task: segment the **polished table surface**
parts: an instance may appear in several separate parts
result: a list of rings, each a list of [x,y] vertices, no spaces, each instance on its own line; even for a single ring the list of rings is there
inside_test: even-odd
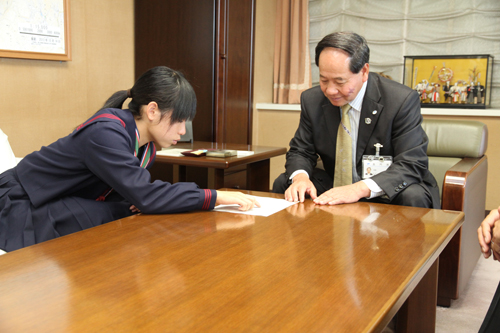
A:
[[[224,187],[229,187],[225,181],[228,176],[225,172],[240,167],[246,168],[245,183],[241,189],[263,191],[269,191],[270,187],[270,158],[285,154],[288,148],[239,144],[206,142],[200,141],[195,141],[191,143],[179,143],[171,148],[195,150],[196,149],[223,149],[245,151],[252,151],[254,154],[243,156],[238,156],[222,158],[202,156],[198,157],[157,155],[156,162],[176,165],[178,168],[174,173],[173,182],[181,182],[190,181],[186,175],[186,167],[196,167],[207,168],[209,171],[207,176],[208,180],[207,187],[217,189]]]
[[[379,332],[396,313],[436,260],[441,251],[462,223],[464,213],[368,203],[359,203],[321,208],[309,201],[285,209],[268,217],[205,211],[171,215],[137,215],[6,254],[0,257],[0,332],[235,332],[239,331],[268,332]],[[253,192],[258,195],[280,196],[272,194]]]

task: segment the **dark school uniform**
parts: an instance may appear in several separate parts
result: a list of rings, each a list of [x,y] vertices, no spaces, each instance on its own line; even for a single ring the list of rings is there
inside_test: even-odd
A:
[[[149,171],[141,166],[141,159],[146,152],[144,147],[136,152],[136,125],[133,116],[129,110],[113,109],[105,109],[98,112],[69,135],[58,140],[50,145],[28,155],[14,168],[0,174],[0,249],[10,251],[85,229],[131,215],[130,204],[134,205],[144,213],[155,214],[174,213],[205,209],[213,209],[216,198],[216,191],[200,189],[195,183],[180,183],[172,184],[157,180],[152,183]],[[155,157],[154,145],[152,145],[151,154],[143,163],[150,167]]]

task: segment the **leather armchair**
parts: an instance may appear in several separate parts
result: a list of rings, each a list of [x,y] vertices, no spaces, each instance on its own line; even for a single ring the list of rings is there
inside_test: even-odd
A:
[[[429,138],[429,144],[427,154],[429,158],[429,169],[435,177],[440,187],[442,209],[449,210],[464,211],[465,219],[461,229],[450,242],[441,255],[439,260],[438,305],[445,306],[451,306],[451,299],[457,299],[465,287],[481,255],[477,239],[477,229],[485,216],[486,187],[488,163],[485,154],[487,147],[488,136],[487,125],[477,121],[424,119],[422,126]]]

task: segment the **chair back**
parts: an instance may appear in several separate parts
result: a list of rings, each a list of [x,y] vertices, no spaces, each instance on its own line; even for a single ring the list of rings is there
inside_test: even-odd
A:
[[[458,120],[423,119],[422,126],[429,139],[427,154],[429,158],[429,169],[436,179],[438,183],[441,195],[445,175],[447,170],[452,167],[464,158],[479,158],[483,156],[487,148],[488,140],[488,133],[487,126],[483,123],[478,121]]]

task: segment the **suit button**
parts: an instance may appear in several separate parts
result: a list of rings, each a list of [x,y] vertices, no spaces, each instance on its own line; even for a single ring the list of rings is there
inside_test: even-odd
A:
[[[397,187],[395,189],[396,192],[399,192],[400,189]]]
[[[404,186],[401,184],[399,186],[400,189],[403,189]]]
[[[407,186],[407,182],[403,182],[403,185],[406,186]]]

